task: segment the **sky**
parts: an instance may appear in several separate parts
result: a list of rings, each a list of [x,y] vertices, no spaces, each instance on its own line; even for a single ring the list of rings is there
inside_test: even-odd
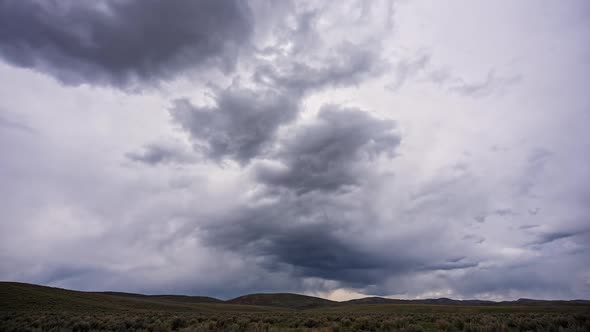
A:
[[[590,299],[590,23],[590,5],[587,1],[529,0],[471,1],[399,0],[383,1],[159,0],[0,0],[0,280],[20,281],[80,290],[105,290],[161,294],[209,295],[224,299],[255,292],[293,292],[341,300],[374,295],[396,298],[439,298],[509,300],[521,298]]]

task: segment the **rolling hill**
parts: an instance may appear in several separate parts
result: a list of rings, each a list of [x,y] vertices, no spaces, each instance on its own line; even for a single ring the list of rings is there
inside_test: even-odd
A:
[[[180,312],[261,312],[288,310],[281,308],[250,305],[243,305],[227,303],[213,298],[169,295],[159,295],[151,296],[138,294],[107,292],[86,292],[15,282],[0,282],[0,311],[71,311],[84,312],[88,311],[97,312],[163,311]]]
[[[456,300],[447,298],[429,299],[404,300],[400,299],[393,299],[378,297],[368,297],[366,298],[355,299],[351,300],[342,302],[348,304],[413,304],[436,305],[493,305],[498,303],[493,301],[477,300]]]
[[[284,307],[296,309],[307,309],[330,306],[340,305],[339,302],[329,300],[321,298],[303,295],[287,293],[261,293],[257,294],[251,294],[238,297],[227,301],[227,303],[246,305],[255,305],[277,307]]]
[[[203,296],[165,295],[149,295],[115,292],[86,292],[15,282],[0,282],[0,311],[97,311],[101,312],[114,311],[157,311],[180,312],[269,312],[299,310],[335,310],[339,311],[352,310],[400,310],[421,308],[425,310],[432,310],[436,307],[461,308],[474,308],[499,310],[506,308],[575,307],[590,307],[590,301],[583,300],[563,301],[554,301],[523,299],[499,302],[476,300],[456,300],[447,298],[410,300],[391,299],[379,297],[370,297],[340,302],[333,301],[317,297],[287,293],[269,293],[249,294],[226,301]]]
[[[176,295],[147,295],[131,293],[117,292],[94,292],[95,294],[99,294],[112,296],[124,298],[128,298],[146,300],[163,301],[181,303],[223,303],[224,301],[215,298],[204,296],[198,296]]]

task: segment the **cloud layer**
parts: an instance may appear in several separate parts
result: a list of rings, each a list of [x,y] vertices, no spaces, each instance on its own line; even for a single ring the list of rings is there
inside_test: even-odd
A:
[[[302,1],[100,1],[96,2],[0,0],[0,77],[11,78],[0,83],[0,278],[80,289],[211,295],[226,298],[250,292],[298,292],[329,297],[376,295],[407,298],[436,297],[511,299],[522,297],[551,298],[590,298],[589,246],[588,129],[589,119],[587,42],[588,6],[581,2],[542,6],[533,1],[468,4],[421,1],[345,1],[322,4]]]

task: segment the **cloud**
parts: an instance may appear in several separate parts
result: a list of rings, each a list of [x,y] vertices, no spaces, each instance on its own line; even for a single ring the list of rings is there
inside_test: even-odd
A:
[[[583,235],[590,232],[590,230],[586,229],[580,229],[582,230],[570,231],[561,231],[545,232],[540,234],[535,237],[537,238],[528,244],[530,245],[543,245],[551,243],[556,241],[573,237]]]
[[[199,237],[211,246],[222,248],[250,257],[257,257],[258,265],[269,271],[287,271],[298,278],[320,278],[351,286],[362,287],[380,282],[388,276],[410,270],[417,264],[428,265],[428,261],[421,257],[403,252],[402,247],[409,244],[412,240],[400,238],[398,242],[366,241],[373,237],[370,231],[358,227],[369,222],[370,214],[359,211],[357,205],[351,201],[360,197],[358,193],[350,196],[335,198],[319,193],[302,196],[283,194],[271,203],[239,207],[198,230]],[[392,250],[387,253],[382,250],[387,246]]]
[[[526,173],[521,182],[519,186],[519,190],[524,194],[534,196],[535,194],[534,190],[537,182],[543,173],[547,165],[551,160],[552,156],[552,152],[544,148],[534,148],[529,152],[527,157],[525,169]]]
[[[226,213],[211,217],[210,223],[196,225],[195,233],[204,243],[249,257],[257,257],[259,265],[268,271],[286,271],[300,278],[319,278],[357,286],[376,283],[390,273],[398,273],[411,268],[417,262],[405,254],[385,255],[381,251],[385,244],[378,241],[370,243],[361,240],[367,231],[358,227],[371,222],[372,213],[361,209],[364,193],[372,176],[368,169],[382,156],[388,159],[393,158],[400,141],[393,121],[380,119],[361,109],[334,105],[324,105],[314,119],[303,125],[296,123],[285,129],[287,133],[262,160],[257,159],[250,169],[256,184],[263,185],[264,189],[258,192]],[[429,261],[424,261],[423,267],[430,265]],[[399,243],[405,243],[406,239],[399,239]]]
[[[383,154],[392,157],[400,141],[400,137],[393,131],[395,123],[389,120],[381,120],[373,117],[368,113],[356,108],[346,108],[335,105],[326,105],[321,108],[315,121],[308,125],[297,128],[290,138],[281,144],[282,148],[278,153],[278,166],[261,163],[255,169],[257,179],[267,185],[288,188],[301,194],[315,190],[334,191],[342,189],[348,186],[356,186],[363,180],[360,174],[364,171],[363,164]]]
[[[426,68],[428,67],[430,60],[430,55],[422,55],[412,59],[404,59],[395,64],[394,69],[394,81],[386,86],[386,88],[392,91],[398,91],[406,82],[408,80],[414,77]]]
[[[456,78],[449,86],[449,91],[465,96],[474,97],[485,97],[495,92],[501,91],[510,86],[517,84],[522,80],[521,76],[498,76],[495,72],[495,70],[490,70],[484,80],[479,82],[467,82],[460,78]],[[445,80],[443,77],[437,76],[433,76],[433,79]]]
[[[280,62],[276,64],[264,64],[258,67],[255,76],[257,81],[271,85],[283,87],[291,91],[302,93],[331,86],[347,86],[356,84],[369,77],[378,75],[380,71],[384,69],[385,63],[379,56],[379,44],[372,42],[366,42],[362,44],[354,44],[350,42],[343,42],[332,49],[327,55],[311,59]]]
[[[161,142],[155,143],[148,144],[140,151],[126,153],[126,157],[133,161],[152,165],[174,163],[178,163],[178,164],[194,162],[195,160],[194,156],[177,142]]]
[[[534,224],[526,224],[528,225],[523,225],[519,226],[519,229],[530,229],[539,227],[542,225]]]
[[[188,99],[177,99],[170,111],[173,119],[183,130],[187,132],[195,143],[195,147],[206,157],[219,162],[225,158],[230,158],[244,164],[267,149],[279,126],[294,119],[299,110],[299,95],[291,93],[282,89],[266,89],[255,90],[233,86],[223,89],[216,89],[214,96],[215,106],[194,106]]]
[[[233,66],[240,47],[249,41],[253,28],[250,10],[244,2],[231,0],[194,2],[175,0],[162,2],[155,0],[102,1],[83,3],[75,0],[42,2],[29,0],[1,0],[0,5],[0,56],[13,65],[39,70],[48,73],[64,83],[75,85],[85,83],[123,87],[145,81],[156,82],[174,77],[184,70],[201,65],[213,65],[228,70]]]
[[[26,124],[19,121],[14,120],[0,114],[0,131],[4,129],[20,131],[21,132],[32,133],[36,131],[33,128]]]
[[[175,122],[188,133],[195,143],[195,147],[207,158],[218,161],[228,158],[244,165],[254,158],[265,154],[276,138],[278,128],[293,121],[302,110],[301,104],[305,97],[324,88],[350,86],[379,73],[375,70],[382,65],[378,47],[372,44],[370,48],[346,42],[339,45],[325,54],[321,52],[302,58],[281,55],[279,60],[265,61],[255,67],[252,86],[235,79],[226,89],[213,87],[213,106],[195,106],[186,98],[176,99],[170,111]],[[303,59],[311,59],[320,65],[315,67],[307,64]]]
[[[587,36],[577,5],[489,2],[462,6],[416,1],[243,1],[36,1],[0,0],[0,78],[0,108],[0,279],[32,282],[77,289],[212,295],[226,298],[253,292],[297,292],[321,295],[331,291],[402,297],[442,297],[509,299],[521,297],[589,298],[588,277],[590,194],[587,150],[589,118]],[[142,93],[126,93],[127,89],[143,84]],[[519,87],[508,94],[501,93],[505,87]],[[391,82],[395,93],[381,88]],[[508,78],[527,77],[515,84]]]

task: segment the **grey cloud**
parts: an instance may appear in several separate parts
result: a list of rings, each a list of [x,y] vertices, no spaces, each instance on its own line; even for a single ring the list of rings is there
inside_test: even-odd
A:
[[[227,70],[233,65],[240,46],[248,41],[253,30],[250,10],[242,1],[226,0],[187,1],[175,0],[168,1],[146,0],[80,2],[75,0],[59,1],[1,0],[0,5],[0,56],[10,63],[18,66],[37,69],[51,74],[61,81],[68,84],[92,83],[125,86],[140,81],[156,81],[172,77],[185,69],[202,64],[218,65]]]
[[[338,287],[353,287],[371,294],[387,295],[392,290],[383,286],[387,279],[437,271],[467,270],[477,268],[481,264],[475,259],[464,257],[449,260],[443,257],[451,252],[460,253],[450,248],[448,243],[440,242],[440,232],[423,232],[419,234],[409,234],[401,225],[396,235],[378,236],[371,230],[372,216],[370,212],[361,210],[355,201],[363,199],[364,191],[350,197],[336,196],[315,192],[308,195],[281,194],[274,203],[238,208],[200,228],[197,234],[209,245],[223,248],[250,257],[257,257],[257,264],[268,271],[285,271],[298,278],[318,278],[337,282]]]
[[[476,262],[444,262],[444,263],[436,265],[431,265],[423,269],[428,271],[437,270],[444,270],[446,271],[451,270],[455,270],[466,269],[476,267],[480,264]]]
[[[262,163],[255,168],[256,178],[267,185],[292,189],[301,194],[315,190],[334,191],[351,186],[357,186],[362,179],[363,164],[383,153],[392,156],[400,142],[400,138],[393,130],[396,124],[389,120],[382,120],[372,117],[369,113],[353,108],[344,108],[333,105],[328,105],[321,108],[315,123],[297,128],[290,138],[281,144],[282,148],[278,153],[278,164],[271,165]]]
[[[539,213],[541,209],[537,207],[538,208],[530,209],[529,208],[528,213],[531,215],[537,215]]]
[[[520,186],[520,190],[522,194],[534,196],[533,190],[535,187],[535,185],[545,168],[547,163],[549,162],[552,156],[552,152],[544,148],[534,148],[529,154],[526,163],[525,175],[521,181]]]
[[[501,208],[493,211],[494,214],[502,217],[507,216],[514,216],[519,214],[515,212],[512,209],[508,208]]]
[[[543,245],[551,243],[559,240],[573,237],[581,235],[590,232],[590,230],[586,230],[568,231],[562,231],[548,232],[542,233],[536,236],[536,239],[529,243],[529,245]]]
[[[473,240],[475,243],[480,244],[484,242],[485,240],[485,238],[474,234],[468,234],[462,237],[463,240]]]
[[[378,75],[386,64],[379,56],[379,45],[371,43],[357,45],[349,42],[342,42],[331,53],[319,59],[311,59],[311,61],[292,61],[281,64],[265,64],[260,66],[255,73],[255,77],[258,82],[285,87],[290,90],[301,93],[330,86],[344,86],[353,85],[373,75]]]
[[[483,267],[466,270],[462,276],[455,278],[449,278],[446,285],[459,294],[467,294],[477,297],[485,296],[485,294],[494,294],[514,299],[514,294],[536,294],[539,298],[555,299],[557,293],[560,297],[567,296],[571,296],[572,291],[567,282],[563,282],[568,278],[563,273],[539,273],[544,270],[541,266],[534,264],[524,264],[519,266],[512,265],[506,266]],[[547,262],[546,265],[554,267],[554,271],[566,271],[566,266],[553,262]]]
[[[301,278],[322,278],[360,287],[376,283],[392,273],[399,273],[416,268],[422,269],[439,266],[428,259],[412,259],[412,255],[384,253],[382,248],[394,245],[377,242],[368,244],[360,240],[367,231],[357,227],[371,222],[371,212],[360,210],[356,200],[362,197],[363,187],[369,175],[366,171],[372,160],[381,155],[393,156],[401,138],[394,132],[395,122],[378,119],[359,109],[326,104],[311,123],[293,128],[279,144],[280,149],[266,156],[272,160],[253,164],[253,170],[258,183],[264,183],[267,190],[251,200],[249,206],[242,206],[216,218],[196,232],[205,242],[214,247],[220,247],[252,257],[258,257],[260,265],[270,271],[287,271]],[[353,186],[358,190],[342,192],[340,196],[332,193],[348,186]],[[394,247],[403,247],[407,240],[399,238]],[[272,203],[258,203],[268,201]]]
[[[521,80],[521,76],[498,76],[494,70],[490,70],[484,80],[480,82],[465,82],[463,79],[457,78],[453,84],[449,87],[449,91],[465,96],[476,97],[483,97],[488,96],[496,91],[500,91],[509,86],[519,83]]]
[[[176,100],[170,112],[174,120],[184,130],[189,133],[191,138],[195,141],[195,147],[207,157],[220,162],[225,156],[244,164],[252,158],[260,154],[267,148],[279,126],[294,119],[298,111],[300,97],[280,89],[254,90],[231,86],[226,89],[218,89],[215,93],[215,105],[202,107],[196,106],[186,99]]]
[[[36,131],[33,128],[26,124],[20,121],[14,120],[0,114],[0,131],[4,128],[10,130],[14,130],[28,133],[32,133]]]
[[[127,158],[133,161],[152,165],[172,163],[187,163],[195,161],[195,158],[187,151],[177,144],[173,143],[152,143],[143,147],[142,151],[128,152],[126,155]]]
[[[358,229],[358,225],[367,222],[368,215],[354,217],[359,213],[347,206],[346,201],[339,201],[324,195],[313,195],[302,197],[286,194],[273,204],[256,207],[243,207],[233,211],[199,231],[204,240],[212,246],[223,247],[250,256],[258,257],[260,265],[267,269],[287,271],[299,277],[313,277],[333,280],[357,287],[362,287],[379,282],[391,274],[395,274],[414,269],[416,265],[427,266],[428,260],[414,259],[412,255],[400,250],[411,242],[402,238],[396,243],[370,243],[360,240],[368,237],[367,231]],[[387,246],[391,251],[383,251]]]
[[[519,226],[519,229],[530,229],[539,227],[542,225],[534,224],[528,224],[530,225],[525,225]]]
[[[244,88],[235,83],[225,89],[214,89],[215,107],[200,107],[193,105],[186,99],[178,99],[170,111],[175,121],[194,139],[197,149],[201,150],[208,158],[219,161],[225,158],[231,158],[244,165],[253,158],[263,154],[271,146],[278,128],[294,120],[300,111],[301,100],[312,91],[329,86],[344,86],[357,83],[373,73],[377,63],[375,50],[364,51],[350,44],[340,47],[334,57],[326,60],[327,65],[317,68],[295,61],[286,61],[287,72],[283,72],[269,63],[258,68],[254,77],[262,86],[251,88]]]
[[[519,75],[506,76],[497,74],[495,69],[489,70],[485,78],[480,81],[469,81],[459,75],[453,73],[453,71],[447,67],[441,66],[436,66],[428,53],[414,58],[409,58],[400,60],[393,66],[395,77],[392,83],[385,86],[388,90],[397,91],[409,80],[416,77],[420,78],[420,81],[426,81],[431,83],[450,92],[464,96],[477,98],[490,96],[495,93],[501,93],[508,88],[521,82],[523,77]]]
[[[480,223],[481,223],[485,222],[488,217],[493,216],[507,217],[514,216],[518,215],[518,213],[509,208],[499,208],[489,212],[485,212],[477,215],[473,217],[474,220]]]
[[[422,55],[418,57],[413,59],[405,59],[398,62],[394,67],[394,73],[395,77],[393,82],[387,85],[386,88],[394,91],[398,91],[406,82],[408,80],[426,68],[430,61],[430,55]]]
[[[177,99],[170,111],[175,122],[188,133],[195,143],[195,147],[206,157],[219,162],[226,158],[235,160],[242,165],[248,164],[253,158],[265,155],[275,140],[278,128],[293,121],[299,115],[301,100],[319,90],[330,87],[344,87],[358,84],[363,80],[381,73],[387,62],[381,58],[380,43],[370,40],[351,42],[344,38],[333,41],[324,41],[315,23],[324,12],[317,10],[280,14],[295,21],[295,27],[282,21],[270,34],[278,39],[271,45],[264,48],[245,62],[251,70],[251,82],[241,83],[241,76],[225,89],[213,88],[214,106],[197,106],[190,103],[188,99]]]
[[[476,221],[480,223],[486,222],[485,221],[487,217],[487,215],[485,215],[481,214],[483,215],[478,215],[472,218]]]

